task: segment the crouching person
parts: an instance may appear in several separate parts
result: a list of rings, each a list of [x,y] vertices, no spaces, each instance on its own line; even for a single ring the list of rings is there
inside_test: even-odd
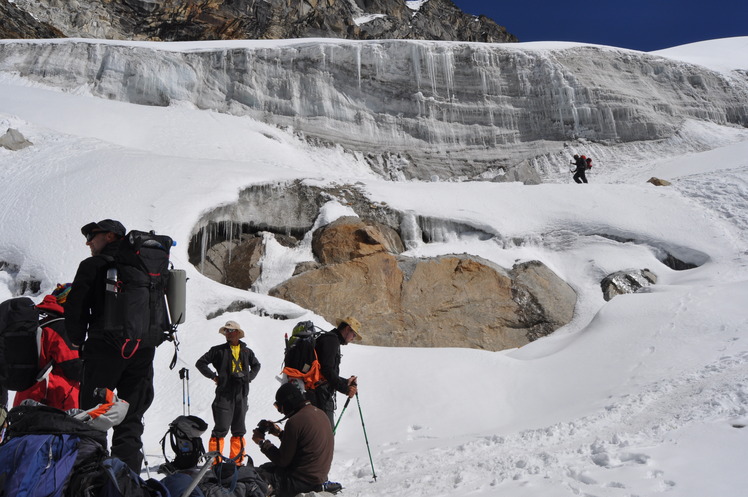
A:
[[[278,497],[292,497],[300,493],[322,490],[327,480],[333,457],[334,445],[333,432],[326,414],[309,403],[299,389],[293,383],[286,383],[279,388],[276,394],[275,408],[287,418],[284,431],[275,423],[263,420],[254,431],[252,440],[259,445],[261,452],[271,461],[257,468],[259,473],[271,487],[270,495]],[[265,433],[269,433],[280,438],[280,446],[276,447],[271,441],[265,439]]]

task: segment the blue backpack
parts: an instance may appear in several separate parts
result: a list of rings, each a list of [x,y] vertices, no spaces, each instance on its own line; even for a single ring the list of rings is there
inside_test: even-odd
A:
[[[0,448],[0,495],[23,497],[61,497],[76,476],[85,472],[99,463],[105,453],[106,435],[69,416],[65,412],[45,406],[26,406],[22,405],[11,410],[8,416],[10,422],[7,432],[8,439]]]
[[[4,489],[5,495],[19,497],[55,497],[62,496],[78,456],[79,436],[67,434],[59,435],[40,435],[28,435],[11,439],[0,448],[0,470],[5,477]]]

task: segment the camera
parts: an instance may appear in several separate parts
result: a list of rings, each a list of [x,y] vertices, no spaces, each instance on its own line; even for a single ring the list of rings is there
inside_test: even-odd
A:
[[[273,427],[273,423],[270,421],[262,419],[264,420],[260,420],[257,426],[253,431],[255,437],[259,438],[263,438]]]

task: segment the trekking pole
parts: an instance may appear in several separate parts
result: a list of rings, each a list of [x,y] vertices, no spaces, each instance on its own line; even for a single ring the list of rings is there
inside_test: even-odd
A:
[[[335,434],[338,426],[341,420],[343,415],[351,400],[351,396],[350,398],[349,396],[345,403],[337,422],[336,422],[334,427],[333,430],[333,434]]]
[[[375,472],[374,467],[367,435],[364,422],[358,393],[356,393],[356,398],[357,402],[363,430],[365,438],[368,453],[372,470],[374,481],[376,481],[377,477]]]
[[[143,446],[141,444],[141,451],[143,455],[143,463],[145,467],[146,471],[147,478],[149,479],[151,478],[149,465],[145,451]],[[141,423],[145,429],[145,425],[144,418],[141,418]]]
[[[185,389],[186,391],[186,405],[187,415],[191,414],[190,411],[190,404],[189,381],[189,369],[183,367],[179,372],[180,378],[182,379],[183,395],[183,416],[185,413]],[[184,388],[186,384],[186,389]]]
[[[191,414],[190,410],[191,406],[190,389],[189,380],[189,371],[187,368],[186,372],[187,388],[187,412],[189,416]]]
[[[179,372],[180,377],[182,384],[183,409],[183,415],[187,414],[186,413],[186,386],[184,374],[185,368],[182,368]]]

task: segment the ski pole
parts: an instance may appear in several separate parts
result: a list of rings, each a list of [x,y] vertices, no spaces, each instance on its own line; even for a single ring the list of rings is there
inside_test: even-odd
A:
[[[143,446],[141,444],[141,452],[143,455],[143,462],[145,466],[147,478],[149,479],[151,478],[150,473],[149,465],[145,451]],[[145,425],[144,418],[141,418],[141,423],[145,429]]]
[[[363,417],[359,397],[357,392],[356,397],[357,403],[362,425],[363,431],[365,438],[368,453],[372,470],[374,481],[376,481],[377,477],[375,473],[374,467],[367,435],[366,431]]]
[[[186,386],[186,404],[187,414],[190,415],[190,404],[189,381],[189,369],[183,367],[179,372],[180,378],[182,379],[183,395],[183,415],[185,412],[185,384]]]
[[[189,381],[189,369],[186,369],[186,373],[187,393],[187,414],[189,415],[191,414],[190,410],[191,406],[190,392]]]
[[[348,397],[348,398],[345,403],[337,422],[336,422],[334,427],[333,430],[333,434],[335,434],[338,426],[346,409],[350,403],[351,397]]]
[[[184,368],[179,371],[179,373],[182,384],[183,409],[183,415],[187,414],[186,413],[186,388],[185,379],[183,374],[184,370]]]

